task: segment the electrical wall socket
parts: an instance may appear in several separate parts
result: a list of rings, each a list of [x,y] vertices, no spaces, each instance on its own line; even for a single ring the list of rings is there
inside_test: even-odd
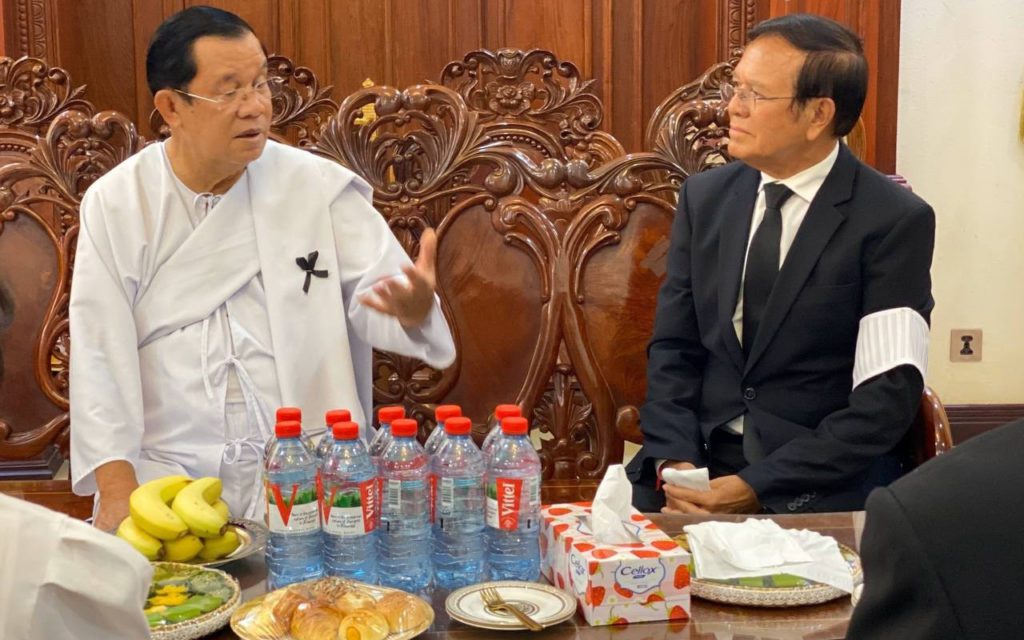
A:
[[[981,329],[951,329],[950,348],[950,361],[955,362],[978,362],[982,360],[983,333]]]

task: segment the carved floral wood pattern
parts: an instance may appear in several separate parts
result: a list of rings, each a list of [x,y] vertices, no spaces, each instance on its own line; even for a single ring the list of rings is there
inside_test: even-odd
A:
[[[521,142],[531,141],[544,157],[566,156],[582,160],[590,167],[625,155],[625,151],[615,138],[598,129],[603,119],[602,103],[591,90],[594,80],[583,80],[578,68],[570,62],[558,60],[552,52],[538,49],[530,50],[502,49],[496,52],[476,51],[468,53],[463,60],[450,62],[442,72],[440,83],[458,91],[470,109],[478,113],[491,139]]]
[[[635,405],[642,401],[644,356],[678,183],[693,172],[723,162],[718,84],[729,70],[721,65],[671,96],[656,112],[648,130],[650,151],[627,155],[613,137],[599,130],[602,106],[574,65],[556,59],[550,51],[474,51],[444,69],[441,84],[361,89],[335,107],[311,71],[277,55],[271,58],[271,72],[289,80],[275,97],[274,133],[356,171],[375,188],[375,205],[409,254],[416,255],[420,233],[431,226],[439,236],[439,294],[458,347],[457,362],[441,372],[410,358],[377,352],[374,359],[374,392],[377,405],[401,403],[421,422],[423,436],[433,427],[432,410],[439,403],[458,400],[476,422],[475,433],[482,436],[484,416],[499,402],[519,402],[538,433],[545,480],[564,497],[567,485],[593,488],[608,464],[621,461],[622,441],[616,428],[635,421]],[[60,71],[35,68],[42,62],[3,60],[0,69],[32,69],[41,80],[20,97],[23,115],[0,129],[4,149],[19,149],[0,166],[0,224],[27,219],[48,229],[61,275],[39,335],[33,372],[49,399],[65,413],[45,426],[0,425],[0,458],[31,457],[52,441],[67,446],[67,302],[80,197],[93,180],[145,144],[129,121],[113,111],[96,115]],[[39,141],[26,134],[54,112],[51,125]],[[493,303],[474,305],[475,300],[509,299],[510,310]],[[377,119],[363,125],[364,108],[372,105]],[[0,119],[4,103],[16,82],[0,90]],[[488,350],[511,349],[492,359]]]
[[[107,111],[94,115],[92,105],[80,98],[82,89],[71,90],[68,77],[61,69],[48,69],[43,61],[24,57],[17,61],[0,58],[0,71],[7,73],[0,94],[0,104],[11,107],[7,112],[0,106],[0,149],[4,155],[0,173],[0,233],[23,217],[45,230],[56,259],[57,279],[41,327],[35,337],[33,370],[40,390],[62,412],[38,428],[18,431],[0,419],[0,457],[19,459],[33,456],[55,442],[66,456],[68,445],[68,303],[78,225],[78,209],[82,195],[93,182],[142,146],[134,125],[119,113]],[[48,123],[44,138],[30,138],[27,134]]]

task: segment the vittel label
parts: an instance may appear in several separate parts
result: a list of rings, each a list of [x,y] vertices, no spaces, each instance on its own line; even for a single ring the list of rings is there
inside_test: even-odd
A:
[[[323,498],[324,530],[330,533],[340,535],[356,535],[371,532],[376,528],[379,503],[377,495],[377,484],[374,478],[359,484],[336,485],[325,491]]]
[[[537,480],[533,479],[511,478],[499,478],[487,487],[487,505],[486,514],[488,526],[504,530],[517,530],[520,525],[520,516],[524,502],[529,501],[533,502],[539,499],[539,486]]]
[[[320,530],[320,510],[318,498],[319,490],[318,482],[312,482],[304,485],[297,483],[284,486],[268,483],[267,488],[267,520],[270,531],[276,533],[304,533]]]
[[[642,562],[622,562],[615,572],[615,580],[617,584],[635,593],[643,593],[659,586],[666,575],[666,569],[659,559],[656,565],[647,560]]]

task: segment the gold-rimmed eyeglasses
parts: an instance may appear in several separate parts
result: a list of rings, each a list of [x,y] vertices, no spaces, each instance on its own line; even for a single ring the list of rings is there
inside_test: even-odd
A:
[[[282,85],[282,79],[278,77],[273,77],[254,82],[250,87],[240,87],[215,96],[205,96],[178,89],[173,90],[186,96],[222,106],[231,106],[241,104],[251,93],[261,98],[270,98],[275,90]]]
[[[744,88],[740,88],[728,83],[722,83],[720,86],[720,93],[722,101],[726,106],[735,97],[743,107],[752,111],[756,108],[758,101],[792,100],[797,96],[784,96],[770,97],[762,95],[752,89]]]

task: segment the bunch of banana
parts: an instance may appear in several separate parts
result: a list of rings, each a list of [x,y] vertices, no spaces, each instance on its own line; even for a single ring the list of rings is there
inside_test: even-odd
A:
[[[138,487],[129,498],[130,516],[124,520],[118,528],[117,535],[128,542],[148,559],[187,562],[197,557],[206,562],[216,560],[233,552],[241,544],[237,532],[227,524],[230,517],[228,505],[220,499],[222,484],[219,478],[208,477],[193,481],[185,476],[169,476],[148,482]]]

